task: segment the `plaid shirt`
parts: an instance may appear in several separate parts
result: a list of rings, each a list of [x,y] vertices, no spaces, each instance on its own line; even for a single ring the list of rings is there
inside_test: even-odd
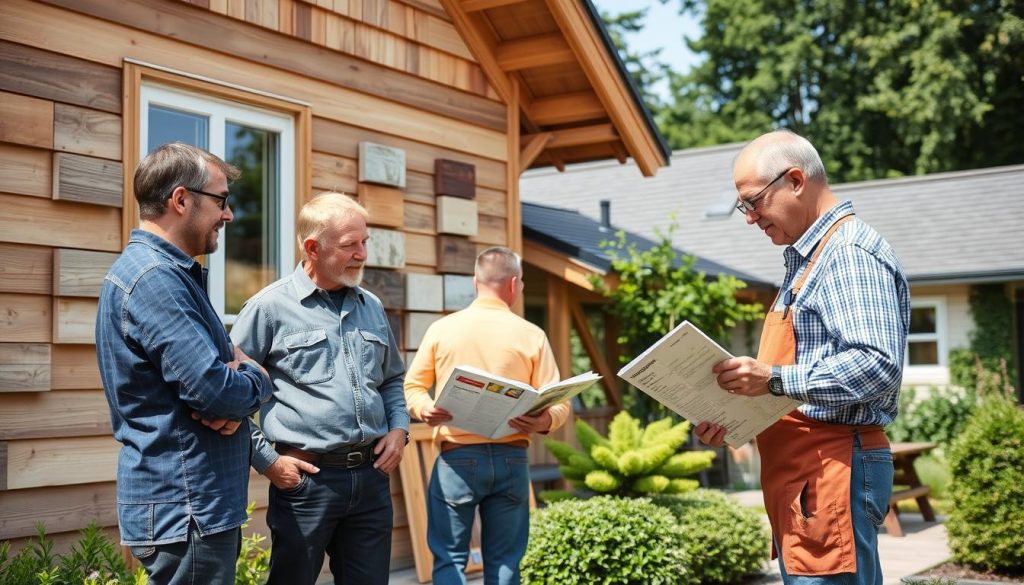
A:
[[[854,425],[888,425],[897,413],[910,311],[908,285],[899,262],[889,244],[868,225],[856,218],[840,227],[829,241],[790,309],[796,340],[796,364],[782,367],[783,388],[787,396],[803,401],[800,412],[819,421]],[[782,290],[789,290],[799,277],[824,234],[838,218],[853,212],[852,202],[844,201],[818,219],[798,241],[783,252],[787,270]],[[775,308],[781,311],[783,294]]]

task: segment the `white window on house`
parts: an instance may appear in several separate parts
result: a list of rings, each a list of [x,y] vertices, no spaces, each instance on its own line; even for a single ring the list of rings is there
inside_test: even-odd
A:
[[[946,311],[945,299],[941,297],[912,298],[910,323],[907,344],[905,367],[905,382],[924,384],[941,384],[948,383],[947,355],[949,350],[947,346]]]
[[[230,204],[235,218],[221,230],[218,250],[205,259],[210,270],[209,294],[214,307],[227,325],[232,323],[244,302],[266,285],[294,269],[295,152],[295,120],[291,115],[144,81],[139,92],[140,158],[164,143],[180,141],[205,149],[242,170],[242,176],[229,186]]]

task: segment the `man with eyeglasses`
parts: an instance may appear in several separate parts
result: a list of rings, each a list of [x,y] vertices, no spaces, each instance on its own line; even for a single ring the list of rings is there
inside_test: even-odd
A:
[[[882,584],[876,534],[887,512],[893,479],[892,454],[883,428],[896,417],[910,310],[908,286],[899,262],[886,240],[855,216],[851,201],[839,201],[830,190],[822,161],[810,142],[786,130],[767,133],[745,146],[734,163],[734,179],[740,197],[736,207],[776,245],[785,245],[786,274],[780,292],[766,317],[757,358],[739,357],[721,361],[713,370],[723,391],[750,396],[770,394],[798,399],[804,404],[758,435],[757,443],[762,459],[762,487],[782,576],[786,584]],[[704,421],[694,429],[704,444],[722,445],[726,428]]]
[[[206,293],[206,271],[193,257],[214,252],[219,231],[233,216],[227,204],[229,179],[236,179],[240,171],[214,155],[189,145],[174,142],[157,148],[140,162],[133,179],[141,222],[105,278],[101,291],[96,326],[97,355],[115,438],[122,443],[117,470],[118,518],[122,541],[145,568],[151,584],[233,584],[242,523],[246,520],[249,450],[248,417],[270,396],[272,386],[265,370],[232,344]]]

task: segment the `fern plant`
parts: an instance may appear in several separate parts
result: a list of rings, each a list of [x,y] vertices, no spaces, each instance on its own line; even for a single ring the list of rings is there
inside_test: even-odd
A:
[[[609,427],[608,438],[603,437],[585,421],[577,420],[575,424],[576,434],[581,450],[561,441],[546,438],[545,445],[559,461],[561,474],[575,487],[598,493],[633,497],[656,494],[676,494],[691,491],[699,487],[698,481],[689,477],[710,466],[716,454],[712,451],[677,452],[689,436],[689,422],[674,424],[670,417],[654,422],[643,428],[637,419],[623,410],[614,418]],[[566,494],[549,492],[541,496],[546,500],[565,498]]]

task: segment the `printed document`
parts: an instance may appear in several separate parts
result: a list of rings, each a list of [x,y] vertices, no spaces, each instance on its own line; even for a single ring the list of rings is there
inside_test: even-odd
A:
[[[507,424],[511,419],[524,414],[534,415],[556,403],[571,399],[600,379],[599,375],[589,372],[536,389],[525,383],[501,377],[474,367],[464,365],[456,367],[435,400],[435,406],[446,410],[454,417],[448,424],[495,440],[518,432]]]
[[[695,425],[703,421],[719,424],[727,429],[726,442],[735,447],[745,444],[766,428],[799,406],[799,401],[769,394],[753,397],[731,394],[719,386],[712,368],[716,363],[733,356],[688,321],[685,321],[620,370],[617,375],[630,384],[638,388]]]

